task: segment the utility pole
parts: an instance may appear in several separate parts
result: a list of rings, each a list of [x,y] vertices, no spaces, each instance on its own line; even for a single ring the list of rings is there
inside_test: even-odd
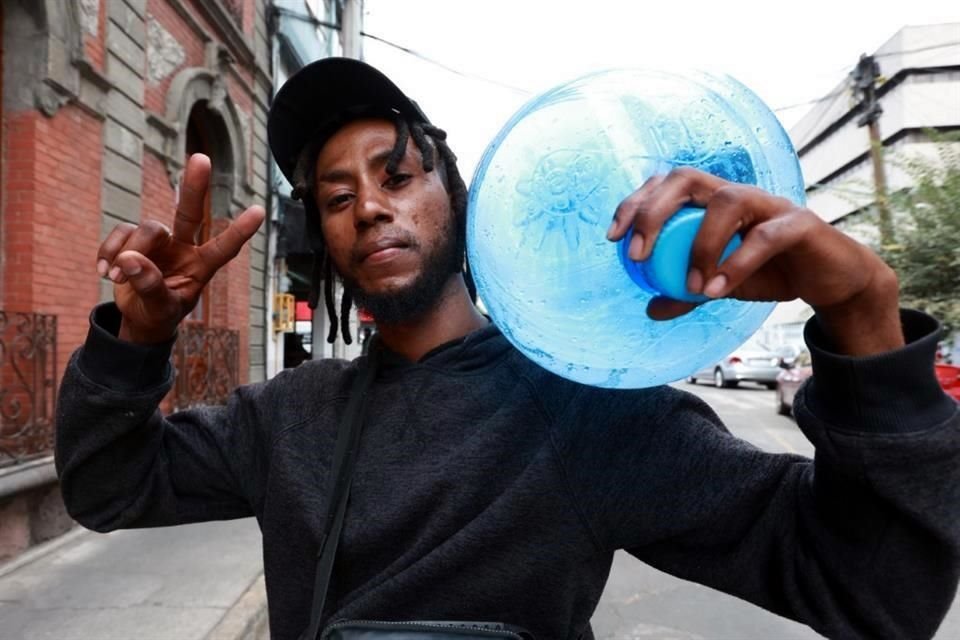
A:
[[[873,168],[876,199],[879,216],[879,227],[882,245],[890,245],[894,243],[894,233],[888,199],[886,178],[882,154],[882,141],[879,130],[879,118],[883,111],[877,99],[876,87],[880,74],[880,68],[873,56],[862,54],[856,67],[851,74],[859,104],[861,114],[857,121],[858,127],[868,126],[868,130]]]
[[[363,59],[362,44],[363,14],[363,0],[344,0],[343,4],[341,22],[341,43],[344,56],[361,60]]]

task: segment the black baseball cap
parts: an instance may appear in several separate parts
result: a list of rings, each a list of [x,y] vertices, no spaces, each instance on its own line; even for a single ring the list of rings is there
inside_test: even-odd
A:
[[[324,136],[330,136],[350,118],[365,115],[388,117],[393,114],[398,114],[410,122],[430,122],[417,104],[409,98],[385,75],[370,65],[356,59],[333,57],[312,62],[298,71],[286,81],[275,96],[268,116],[267,129],[269,146],[280,169],[289,182],[294,183],[294,172],[299,157],[306,144],[318,144]]]

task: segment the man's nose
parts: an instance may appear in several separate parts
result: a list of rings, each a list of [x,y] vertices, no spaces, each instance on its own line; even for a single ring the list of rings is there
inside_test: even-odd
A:
[[[359,191],[355,217],[355,228],[362,228],[385,222],[391,222],[395,216],[389,198],[383,189],[378,185],[366,185]]]

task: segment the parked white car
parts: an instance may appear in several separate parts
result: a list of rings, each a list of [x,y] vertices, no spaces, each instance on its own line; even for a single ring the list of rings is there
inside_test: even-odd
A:
[[[752,382],[762,384],[771,389],[775,389],[777,385],[777,376],[781,370],[781,356],[774,352],[754,342],[748,342],[733,352],[721,361],[697,371],[686,380],[693,385],[701,380],[709,381],[718,388],[725,388],[735,387],[741,382]]]

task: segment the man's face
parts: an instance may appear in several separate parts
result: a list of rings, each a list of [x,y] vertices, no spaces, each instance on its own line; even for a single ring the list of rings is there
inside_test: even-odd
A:
[[[316,163],[316,199],[325,240],[334,266],[360,306],[370,311],[380,323],[401,323],[414,320],[437,304],[445,283],[459,267],[449,196],[436,170],[428,173],[423,170],[419,152],[410,139],[406,152],[393,175],[386,173],[386,164],[397,140],[394,124],[384,120],[364,119],[349,123],[334,134],[322,147]]]

